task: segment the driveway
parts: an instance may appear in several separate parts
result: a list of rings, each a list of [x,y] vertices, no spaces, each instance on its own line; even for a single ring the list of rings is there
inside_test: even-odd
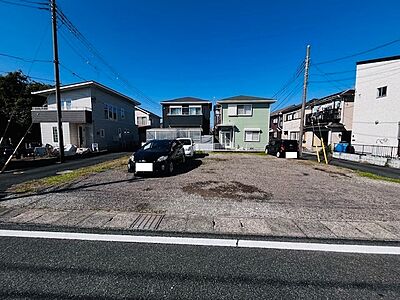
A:
[[[27,218],[9,215],[7,221],[17,218],[18,222],[32,222],[42,219],[41,223],[45,223],[45,214],[52,214],[52,222],[85,227],[96,227],[109,226],[113,221],[127,229],[137,228],[138,216],[143,219],[143,215],[154,216],[154,225],[148,228],[170,231],[205,232],[324,238],[344,238],[400,240],[400,184],[363,178],[350,170],[308,161],[277,159],[270,156],[251,154],[211,154],[205,158],[193,160],[187,167],[174,176],[168,177],[135,177],[123,168],[109,171],[92,176],[81,181],[64,190],[23,198],[16,198],[3,201],[0,205],[7,210],[2,216],[7,216],[10,210],[19,209],[33,211]],[[76,222],[67,222],[66,219],[76,218]],[[61,213],[57,221],[57,212]]]

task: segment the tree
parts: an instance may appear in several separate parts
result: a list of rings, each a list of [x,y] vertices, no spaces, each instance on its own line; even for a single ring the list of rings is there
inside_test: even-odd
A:
[[[31,124],[31,111],[32,107],[44,105],[45,101],[43,97],[32,95],[31,92],[50,88],[52,86],[31,80],[20,71],[16,71],[14,72],[10,72],[5,75],[0,75],[0,139],[4,133],[8,122],[10,119],[10,123],[4,138],[3,143],[11,140],[12,144],[16,144],[30,126]]]

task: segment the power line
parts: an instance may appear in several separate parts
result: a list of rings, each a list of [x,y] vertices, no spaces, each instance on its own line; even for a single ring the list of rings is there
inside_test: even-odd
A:
[[[47,3],[38,2],[28,1],[18,1],[18,2],[7,0],[0,0],[0,2],[11,5],[23,7],[32,8],[40,10],[50,10],[49,4]],[[25,3],[29,3],[30,4],[25,4]],[[32,4],[36,4],[37,5],[32,5]],[[45,7],[46,6],[48,7]]]
[[[391,41],[377,46],[364,51],[359,52],[345,56],[334,59],[329,60],[317,63],[314,63],[314,67],[316,65],[320,65],[332,63],[339,61],[344,60],[355,57],[361,55],[369,53],[377,50],[391,45],[399,42],[400,40],[400,39],[396,39]]]
[[[28,78],[33,79],[45,81],[50,82],[55,82],[53,81],[55,80],[46,78],[31,76],[27,75],[23,75],[26,76]],[[9,71],[0,70],[0,73],[4,74],[13,73]]]
[[[88,80],[79,75],[70,69],[60,62],[59,61],[59,65],[69,72],[74,76],[82,80],[87,81],[88,81]]]
[[[278,96],[282,96],[285,92],[299,77],[304,70],[305,64],[304,60],[298,67],[296,70],[296,71],[290,78],[283,86],[283,87],[274,94],[272,98],[277,98]]]
[[[100,53],[85,37],[68,18],[61,10],[58,6],[57,12],[60,22],[66,26],[66,27],[73,36],[95,57],[113,74],[113,80],[117,80],[130,90],[136,95],[146,100],[148,104],[152,104],[159,109],[159,104],[146,95],[140,90],[134,86],[127,80],[118,73],[105,59]]]
[[[323,71],[317,65],[313,64],[311,66],[316,68],[316,70],[322,74],[327,80],[326,82],[329,83],[336,88],[340,90],[346,89],[349,87],[346,87],[339,82],[341,81],[337,80],[331,79],[329,75],[328,75]],[[337,84],[338,83],[340,84]]]
[[[279,108],[283,107],[283,105],[287,103],[292,97],[297,96],[297,95],[302,89],[303,82],[301,80],[287,95],[275,108],[274,106],[274,111],[278,110]]]
[[[11,58],[19,60],[26,62],[34,63],[34,62],[51,63],[53,62],[51,60],[47,60],[31,59],[25,58],[8,54],[4,53],[0,53],[0,56]]]

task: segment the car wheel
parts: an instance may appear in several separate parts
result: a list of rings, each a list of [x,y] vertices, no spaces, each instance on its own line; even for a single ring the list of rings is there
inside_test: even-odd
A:
[[[131,173],[135,173],[134,166],[133,167],[132,163],[129,162],[128,165],[128,172]]]
[[[276,153],[276,157],[279,158],[281,157],[281,153],[279,151]]]
[[[173,174],[174,170],[174,165],[172,161],[170,161],[168,165],[168,172],[170,175]]]

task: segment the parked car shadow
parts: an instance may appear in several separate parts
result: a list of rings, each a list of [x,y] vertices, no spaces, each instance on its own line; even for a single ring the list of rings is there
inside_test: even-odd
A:
[[[207,153],[196,153],[195,151],[193,159],[194,157],[194,159],[199,158],[204,158],[210,155]]]

